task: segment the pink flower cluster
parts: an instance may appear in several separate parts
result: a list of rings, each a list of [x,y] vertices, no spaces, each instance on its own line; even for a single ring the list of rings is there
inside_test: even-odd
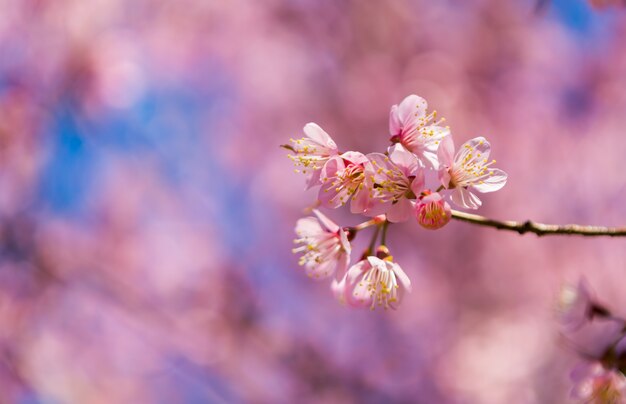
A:
[[[447,200],[462,208],[476,209],[482,205],[477,193],[495,192],[505,185],[507,177],[505,172],[492,166],[496,160],[489,160],[490,144],[485,138],[479,137],[466,141],[456,153],[449,127],[440,126],[444,119],[438,119],[436,112],[428,113],[426,100],[416,95],[411,95],[391,108],[389,122],[390,145],[384,153],[341,152],[332,138],[316,123],[308,123],[304,128],[305,137],[291,140],[292,144],[283,146],[293,152],[288,156],[296,164],[296,171],[306,174],[308,189],[319,186],[317,205],[333,209],[349,204],[351,213],[375,218],[356,227],[344,230],[316,210],[315,217],[301,218],[296,227],[298,248],[293,251],[303,253],[300,262],[311,277],[324,278],[337,274],[331,288],[339,300],[353,306],[379,306],[395,308],[405,290],[410,290],[410,281],[399,265],[393,262],[384,241],[388,223],[405,222],[412,217],[425,229],[437,229],[446,225],[453,215]],[[370,247],[359,262],[348,269],[351,250],[350,241],[359,230],[374,225],[383,230],[381,245],[374,254],[377,231]],[[432,177],[434,184],[428,184],[426,179]]]
[[[570,377],[573,383],[571,398],[588,403],[626,403],[626,377],[623,373],[626,369],[626,320],[615,316],[605,307],[597,302],[593,296],[585,280],[583,279],[575,286],[567,285],[562,288],[559,298],[559,318],[562,325],[562,332],[568,343],[576,349],[583,359],[572,371]]]

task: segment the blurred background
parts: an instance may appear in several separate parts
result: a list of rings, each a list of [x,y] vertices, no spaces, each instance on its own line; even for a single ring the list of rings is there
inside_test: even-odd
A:
[[[562,343],[555,319],[555,298],[560,285],[584,275],[603,302],[623,316],[626,299],[626,239],[522,236],[455,222],[434,233],[409,222],[391,227],[388,246],[413,281],[413,292],[396,312],[347,309],[334,300],[326,283],[308,280],[291,253],[294,223],[315,198],[278,145],[300,136],[303,125],[314,120],[332,135],[342,150],[381,151],[388,143],[388,109],[412,92],[422,96],[449,122],[457,144],[481,134],[491,140],[498,166],[510,174],[504,190],[485,196],[480,214],[502,219],[607,225],[626,225],[626,10],[620,0],[337,1],[333,0],[245,1],[0,0],[0,403],[42,404],[89,403],[566,403],[576,354]],[[360,222],[345,210],[324,212],[344,226]],[[356,239],[355,257],[368,240]]]

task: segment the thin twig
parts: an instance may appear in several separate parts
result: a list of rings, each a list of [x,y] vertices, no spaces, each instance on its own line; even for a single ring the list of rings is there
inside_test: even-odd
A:
[[[452,216],[454,219],[482,226],[492,227],[497,229],[514,231],[520,234],[533,233],[538,236],[551,235],[570,235],[593,236],[606,236],[613,237],[626,236],[626,227],[617,227],[587,226],[574,224],[558,225],[538,223],[530,220],[523,222],[507,221],[503,221],[491,219],[478,215],[452,210]]]

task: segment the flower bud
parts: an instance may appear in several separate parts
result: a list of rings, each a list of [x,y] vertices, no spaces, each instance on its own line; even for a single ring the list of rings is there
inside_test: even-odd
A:
[[[443,200],[442,196],[438,193],[430,193],[430,191],[426,191],[416,206],[415,212],[418,223],[425,228],[435,230],[444,226],[451,220],[451,209],[448,203]]]

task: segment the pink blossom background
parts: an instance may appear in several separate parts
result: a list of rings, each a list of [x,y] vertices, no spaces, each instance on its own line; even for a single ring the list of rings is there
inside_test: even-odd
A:
[[[387,124],[389,108],[410,93],[420,94],[446,119],[458,144],[480,134],[490,139],[498,166],[510,174],[504,190],[486,196],[480,214],[503,219],[608,225],[626,225],[626,40],[626,10],[616,7],[595,9],[582,0],[526,1],[396,1],[382,2],[315,0],[266,1],[68,0],[0,0],[0,403],[368,403],[391,402],[446,403],[566,403],[576,354],[562,342],[555,319],[555,299],[560,285],[584,275],[602,300],[619,314],[626,315],[626,240],[522,236],[455,222],[433,233],[411,222],[390,227],[389,246],[413,282],[413,291],[397,311],[354,311],[334,301],[326,283],[308,280],[291,253],[294,223],[315,198],[278,145],[300,135],[304,123],[316,121],[346,150],[382,151],[388,143]],[[324,212],[345,226],[360,222],[345,209]],[[355,256],[368,240],[357,238]]]

